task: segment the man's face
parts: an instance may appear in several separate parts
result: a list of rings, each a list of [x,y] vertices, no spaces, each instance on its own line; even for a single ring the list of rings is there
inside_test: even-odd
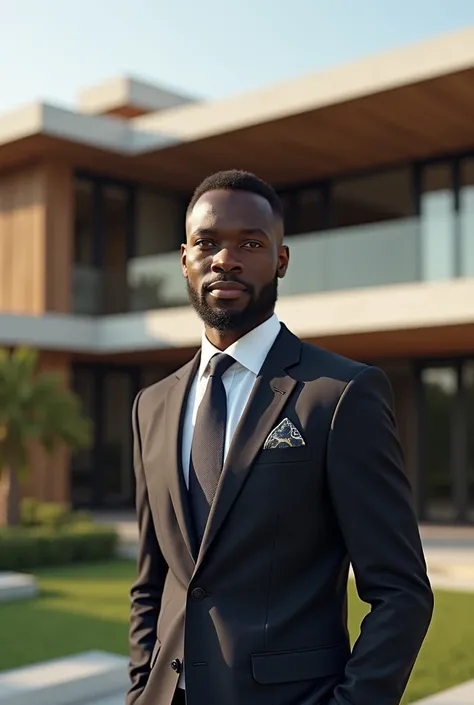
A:
[[[186,225],[187,243],[182,246],[182,267],[187,284],[190,301],[205,325],[222,333],[238,332],[251,329],[267,319],[273,312],[277,296],[277,280],[285,275],[289,257],[287,248],[281,245],[283,234],[283,223],[273,213],[270,205],[262,196],[244,191],[216,190],[204,194],[197,202],[188,217]]]

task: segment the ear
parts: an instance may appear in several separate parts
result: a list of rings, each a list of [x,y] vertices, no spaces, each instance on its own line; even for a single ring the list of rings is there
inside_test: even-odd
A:
[[[289,248],[285,245],[281,245],[278,257],[278,261],[277,274],[278,278],[283,278],[286,274],[289,263],[290,255]]]
[[[185,244],[181,244],[181,263],[183,276],[186,278],[188,277],[187,268],[187,245]]]

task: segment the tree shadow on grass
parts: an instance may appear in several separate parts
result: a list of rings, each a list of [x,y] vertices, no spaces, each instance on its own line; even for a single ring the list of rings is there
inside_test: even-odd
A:
[[[55,599],[60,598],[63,594],[64,593],[58,590],[44,589],[40,589],[39,593],[35,599]]]

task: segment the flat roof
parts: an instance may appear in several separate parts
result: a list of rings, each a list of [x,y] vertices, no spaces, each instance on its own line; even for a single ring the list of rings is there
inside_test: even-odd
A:
[[[474,113],[474,31],[473,27],[458,32],[321,72],[228,99],[201,103],[131,79],[122,78],[85,91],[80,101],[81,112],[40,103],[0,116],[0,160],[6,165],[15,160],[16,145],[27,157],[29,144],[33,154],[46,153],[56,143],[56,151],[66,151],[85,168],[107,154],[116,155],[154,173],[158,182],[171,188],[189,189],[209,171],[234,166],[253,170],[277,185],[319,178],[330,174],[425,157],[435,153],[474,148],[472,117]],[[154,108],[154,112],[133,118],[133,109],[143,112]],[[132,107],[128,115],[119,111]]]
[[[162,87],[157,86],[130,76],[118,76],[83,90],[80,94],[78,100],[78,112],[95,115],[114,114],[130,118],[194,103],[196,99]]]
[[[411,84],[415,84],[474,67],[474,26],[447,35],[366,58],[320,72],[314,72],[299,78],[276,84],[262,90],[245,93],[229,99],[176,108],[168,111],[140,117],[134,120],[136,129],[172,135],[181,141],[195,140],[285,118],[390,90]]]

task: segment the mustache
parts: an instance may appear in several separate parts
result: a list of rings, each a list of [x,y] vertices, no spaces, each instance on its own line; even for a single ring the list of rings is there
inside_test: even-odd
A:
[[[224,282],[235,283],[240,285],[246,288],[247,290],[252,291],[253,287],[247,283],[234,276],[226,275],[220,275],[210,280],[203,282],[202,287],[203,290],[207,290],[211,287],[217,283]]]

